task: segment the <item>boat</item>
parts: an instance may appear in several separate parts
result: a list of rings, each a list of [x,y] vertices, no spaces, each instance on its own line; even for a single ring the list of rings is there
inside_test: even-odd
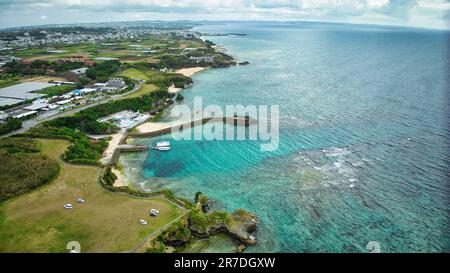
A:
[[[162,151],[169,151],[171,149],[170,146],[166,146],[168,147],[156,147],[157,150]]]
[[[156,147],[168,147],[170,146],[170,142],[168,141],[163,141],[161,142],[157,142]]]

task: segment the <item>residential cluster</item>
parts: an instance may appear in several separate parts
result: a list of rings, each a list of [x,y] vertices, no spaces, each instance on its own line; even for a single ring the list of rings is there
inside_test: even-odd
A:
[[[9,87],[0,89],[0,99],[4,96],[8,95],[8,90],[29,90],[26,94],[30,95],[34,99],[31,104],[27,104],[9,109],[0,113],[0,120],[5,120],[10,117],[21,119],[41,114],[48,111],[55,110],[64,111],[72,109],[76,107],[85,105],[103,100],[109,97],[111,93],[116,93],[124,90],[128,87],[122,78],[111,78],[108,82],[102,83],[95,83],[80,89],[76,89],[68,93],[62,95],[43,98],[44,94],[32,93],[30,92],[37,92],[49,86],[72,85],[76,84],[73,82],[64,82],[56,81],[47,84],[43,83],[23,83]],[[17,92],[14,92],[14,96],[17,96]]]
[[[15,49],[59,44],[62,45],[74,45],[82,43],[106,43],[113,41],[142,38],[149,35],[164,36],[170,36],[175,35],[180,37],[189,38],[199,37],[199,33],[185,29],[159,29],[142,27],[138,28],[133,28],[111,27],[105,26],[101,28],[79,28],[72,30],[62,32],[57,28],[32,32],[23,30],[18,31],[17,35],[13,37],[4,37],[0,36],[0,52]]]

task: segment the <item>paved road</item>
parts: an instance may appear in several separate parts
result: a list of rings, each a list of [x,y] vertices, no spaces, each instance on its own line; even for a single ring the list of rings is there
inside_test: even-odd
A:
[[[132,90],[122,94],[111,96],[110,98],[87,105],[72,109],[64,112],[60,112],[59,110],[52,110],[44,113],[34,118],[24,121],[21,129],[15,131],[2,136],[0,136],[0,139],[8,137],[12,135],[17,134],[23,133],[27,131],[31,128],[45,121],[49,121],[58,118],[74,114],[81,111],[95,106],[113,101],[121,98],[137,91],[141,88],[141,84],[137,83]]]

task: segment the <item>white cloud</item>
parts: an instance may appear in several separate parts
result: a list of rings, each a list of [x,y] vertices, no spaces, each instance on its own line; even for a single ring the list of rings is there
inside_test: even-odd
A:
[[[367,5],[368,3],[369,8],[376,8],[374,9],[380,8],[387,5],[388,3],[389,5],[389,0],[367,0]]]
[[[48,21],[63,23],[68,21],[67,14],[79,14],[79,20],[88,21],[85,14],[94,14],[91,21],[95,21],[101,18],[112,18],[109,20],[117,20],[125,18],[173,19],[257,19],[280,20],[319,20],[349,22],[376,23],[383,23],[403,25],[447,28],[445,19],[450,11],[450,3],[446,0],[94,0],[0,0],[0,28],[4,22],[13,23],[8,21],[15,20],[18,25],[22,14],[41,14],[45,12],[49,16]]]

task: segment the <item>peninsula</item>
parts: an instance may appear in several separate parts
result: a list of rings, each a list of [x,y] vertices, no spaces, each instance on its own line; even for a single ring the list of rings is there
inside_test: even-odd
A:
[[[167,190],[156,192],[143,192],[128,184],[115,160],[121,152],[140,149],[123,143],[130,136],[137,137],[136,132],[151,134],[161,129],[154,123],[173,103],[180,91],[193,83],[191,76],[207,68],[234,66],[236,62],[232,57],[215,49],[215,45],[187,27],[176,24],[170,28],[156,27],[151,29],[144,27],[129,29],[105,27],[95,30],[85,27],[40,28],[30,32],[24,29],[12,32],[1,32],[0,38],[8,47],[2,59],[4,63],[0,75],[0,158],[0,201],[0,252],[65,252],[67,242],[78,241],[84,252],[171,252],[188,244],[191,239],[225,232],[236,238],[244,245],[256,244],[254,233],[258,221],[254,214],[241,210],[232,213],[207,210],[208,197],[199,193],[193,201],[182,199]],[[158,211],[158,216],[146,220],[151,209]],[[30,87],[19,95],[15,90],[26,85]],[[29,37],[24,44],[23,37]]]

